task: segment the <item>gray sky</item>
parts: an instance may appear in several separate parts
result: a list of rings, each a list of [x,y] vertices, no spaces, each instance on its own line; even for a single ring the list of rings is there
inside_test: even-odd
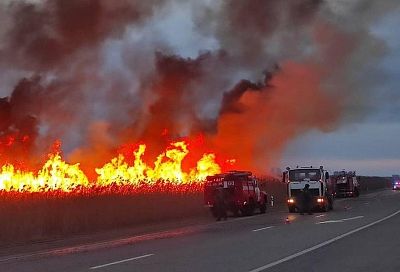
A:
[[[344,168],[357,171],[361,174],[370,175],[384,175],[388,176],[400,173],[400,64],[400,12],[393,12],[382,18],[379,22],[372,26],[371,31],[385,42],[388,47],[388,51],[377,67],[381,72],[379,81],[383,85],[373,86],[375,107],[371,109],[365,117],[357,122],[347,124],[332,132],[326,133],[311,131],[292,142],[285,151],[282,162],[282,167],[300,165],[324,165],[332,170]]]

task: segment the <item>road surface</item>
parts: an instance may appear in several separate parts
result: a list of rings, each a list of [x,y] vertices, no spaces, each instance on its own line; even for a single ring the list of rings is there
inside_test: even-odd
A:
[[[334,211],[327,213],[316,213],[309,215],[289,214],[284,207],[276,207],[265,214],[251,217],[230,218],[226,221],[216,222],[210,220],[195,225],[108,241],[21,254],[0,257],[0,272],[63,271],[121,272],[142,271],[269,271],[400,271],[400,236],[399,232],[400,222],[400,192],[385,190],[363,195],[358,198],[336,200]]]

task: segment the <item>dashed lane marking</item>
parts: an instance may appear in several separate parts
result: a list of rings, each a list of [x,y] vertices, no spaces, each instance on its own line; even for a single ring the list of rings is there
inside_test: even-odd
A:
[[[348,221],[352,220],[359,219],[363,218],[365,216],[358,216],[349,218],[341,219],[343,221]]]
[[[355,216],[357,217],[346,218],[342,219],[332,220],[317,222],[316,224],[320,224],[337,223],[341,223],[347,221],[359,219],[363,218],[365,216]]]
[[[400,210],[397,211],[381,219],[375,221],[366,225],[360,227],[343,234],[316,245],[288,256],[279,260],[273,262],[249,271],[250,272],[260,272],[272,267],[276,266],[282,263],[286,262],[303,255],[333,243],[346,237],[363,230],[371,227],[377,224],[387,220],[399,214]]]
[[[102,268],[105,267],[110,266],[127,262],[141,259],[149,257],[155,255],[153,254],[147,254],[145,255],[144,255],[127,259],[122,260],[109,263],[92,267],[90,267],[91,270],[96,269]]]
[[[268,226],[266,227],[261,228],[257,229],[251,231],[253,232],[256,232],[264,230],[273,228],[275,226]]]

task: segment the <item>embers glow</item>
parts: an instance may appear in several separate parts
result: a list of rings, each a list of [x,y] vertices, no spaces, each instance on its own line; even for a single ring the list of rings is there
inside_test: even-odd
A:
[[[37,173],[19,170],[13,164],[6,164],[2,166],[0,173],[0,190],[6,191],[35,192],[61,191],[66,192],[86,191],[90,189],[96,190],[101,187],[126,186],[130,188],[144,188],[149,189],[149,186],[182,185],[199,184],[209,175],[214,175],[221,172],[221,168],[216,161],[216,157],[214,153],[205,154],[197,161],[196,166],[186,172],[182,170],[182,162],[190,152],[185,141],[172,142],[166,151],[157,156],[153,166],[147,165],[142,159],[146,149],[146,145],[142,144],[134,152],[134,160],[133,165],[129,165],[122,154],[119,155],[101,168],[95,169],[98,176],[95,181],[89,182],[88,178],[80,168],[79,164],[72,165],[65,162],[58,153],[50,155],[48,159],[43,166]]]

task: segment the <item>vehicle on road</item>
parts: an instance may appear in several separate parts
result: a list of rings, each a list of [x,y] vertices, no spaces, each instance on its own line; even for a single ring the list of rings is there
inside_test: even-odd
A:
[[[393,190],[400,190],[400,176],[398,175],[393,175],[392,178],[392,186]]]
[[[311,195],[311,210],[318,210],[326,212],[333,209],[334,196],[333,187],[329,174],[322,166],[320,168],[316,168],[312,167],[298,167],[294,169],[286,168],[288,171],[283,172],[283,182],[287,184],[287,192],[288,196],[287,203],[289,212],[301,211],[302,207],[302,191],[307,183],[309,186],[309,191]]]
[[[251,215],[258,209],[262,213],[266,213],[267,203],[267,192],[260,190],[258,180],[253,176],[251,172],[245,171],[229,171],[229,172],[207,177],[204,187],[204,202],[207,207],[209,207],[213,215],[217,217],[217,210],[215,196],[217,189],[222,187],[224,192],[226,208],[235,216],[244,215]]]
[[[338,197],[358,197],[359,195],[359,184],[355,171],[347,171],[343,170],[341,171],[335,171],[331,178],[334,184],[333,185],[335,189],[335,196]]]

